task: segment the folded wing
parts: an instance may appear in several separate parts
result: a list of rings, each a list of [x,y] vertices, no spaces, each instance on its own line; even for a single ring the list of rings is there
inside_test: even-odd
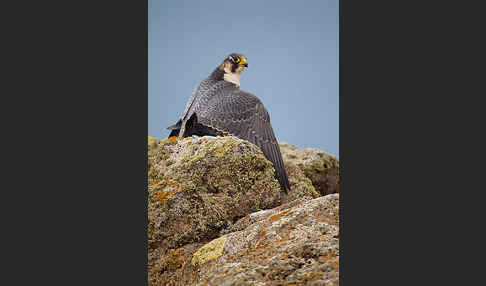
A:
[[[285,191],[290,190],[290,185],[286,173],[279,146],[274,134],[269,115],[267,111],[259,99],[255,96],[249,93],[242,91],[230,83],[215,93],[209,102],[196,111],[197,117],[197,121],[202,124],[233,135],[237,137],[251,142],[260,148],[267,159],[272,162],[275,169],[275,175],[281,186]]]

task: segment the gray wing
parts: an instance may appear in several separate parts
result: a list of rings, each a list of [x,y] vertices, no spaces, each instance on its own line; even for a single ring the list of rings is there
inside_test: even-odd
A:
[[[198,84],[196,88],[187,102],[186,105],[184,112],[181,118],[182,122],[183,121],[189,118],[198,106],[200,99],[205,100],[208,92],[212,89],[214,85],[214,81],[209,78],[205,78],[200,84]]]
[[[185,125],[186,121],[190,118],[201,102],[207,101],[207,94],[211,89],[214,84],[214,80],[213,80],[208,77],[202,81],[196,87],[186,104],[185,110],[180,118],[177,123],[171,126],[167,127],[167,129],[171,130],[169,137],[174,136],[178,136],[181,128],[184,134]]]
[[[282,187],[285,191],[290,190],[290,185],[285,170],[279,146],[272,128],[269,115],[266,109],[257,97],[249,93],[240,90],[232,85],[217,91],[208,102],[207,104],[201,105],[196,112],[199,123],[219,130],[249,141],[260,147],[266,158],[273,163],[275,169],[276,177]]]
[[[196,98],[200,91],[200,85],[198,85],[187,102],[186,105],[185,109],[181,118],[181,121],[185,119],[188,114],[190,110],[192,110],[193,105]]]
[[[195,102],[200,92],[200,85],[201,87],[200,83],[193,92],[188,100],[186,104],[185,110],[180,118],[175,124],[168,127],[166,128],[171,131],[168,137],[177,136],[179,135],[179,131],[183,126],[183,124],[188,116],[194,109]]]

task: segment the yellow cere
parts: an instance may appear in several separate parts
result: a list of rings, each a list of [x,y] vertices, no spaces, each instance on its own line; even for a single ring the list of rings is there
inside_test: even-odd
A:
[[[239,62],[237,63],[244,64],[246,62],[246,58],[241,58],[241,62]]]

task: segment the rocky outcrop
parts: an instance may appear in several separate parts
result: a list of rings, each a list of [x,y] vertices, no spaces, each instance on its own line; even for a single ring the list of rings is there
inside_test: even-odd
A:
[[[338,174],[337,158],[323,156],[318,150],[291,156],[302,150],[285,143],[281,144],[286,169],[292,189],[287,196],[282,192],[274,175],[273,166],[263,155],[260,149],[247,141],[232,137],[195,137],[160,140],[148,137],[148,242],[149,248],[148,275],[149,285],[251,285],[241,280],[226,280],[224,273],[219,271],[219,266],[226,267],[232,263],[241,263],[238,276],[257,279],[243,270],[257,263],[250,257],[264,261],[273,252],[275,257],[282,254],[282,250],[305,248],[312,244],[318,248],[324,245],[318,243],[318,224],[312,222],[312,217],[318,220],[327,215],[327,231],[333,238],[337,229],[337,207],[338,195],[321,197],[322,192],[337,192],[337,186],[332,186],[333,170]],[[262,281],[334,281],[335,270],[323,270],[322,262],[329,268],[331,256],[335,259],[339,254],[334,250],[330,251],[318,250],[310,268],[299,272],[280,275],[267,273]],[[277,271],[298,266],[301,260],[291,252],[284,252],[289,254],[290,259],[274,258],[279,261],[271,271]],[[263,244],[252,244],[248,238],[234,236],[245,231],[250,238],[254,229],[273,235],[258,238]],[[250,252],[266,244],[261,252],[266,258],[255,252],[246,258],[238,254],[245,249]],[[292,221],[288,226],[264,223],[277,218]],[[306,236],[298,239],[307,245],[297,244],[292,238],[296,235]],[[327,241],[325,245],[337,244],[328,237],[320,235]],[[328,213],[331,209],[335,217],[332,221]],[[302,232],[292,232],[296,226]],[[277,249],[269,246],[274,244],[280,245]],[[318,208],[325,209],[324,213],[319,212]],[[327,202],[320,204],[321,199]]]
[[[273,176],[273,168],[256,146],[233,137],[216,138],[212,137],[195,137],[182,140],[162,140],[157,149],[153,150],[150,158],[149,181],[149,245],[154,246],[163,245],[171,248],[198,241],[216,237],[220,230],[249,213],[263,209],[271,208],[279,205],[281,195],[279,186]]]
[[[339,269],[339,246],[338,193],[310,200],[299,199],[277,208],[252,214],[242,219],[235,224],[234,229],[242,228],[244,230],[232,232],[208,243],[199,249],[193,256],[191,262],[198,274],[198,279],[196,285],[318,285],[338,285]]]
[[[314,187],[321,195],[325,195],[339,192],[339,160],[335,156],[317,149],[309,148],[300,149],[295,146],[281,141],[279,144],[285,164],[286,170],[295,166],[297,166],[302,172],[311,182]]]

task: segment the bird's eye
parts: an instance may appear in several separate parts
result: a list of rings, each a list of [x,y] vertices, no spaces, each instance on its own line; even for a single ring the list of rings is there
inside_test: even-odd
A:
[[[235,57],[235,61],[237,64],[241,62],[239,61],[241,61],[239,57]]]

